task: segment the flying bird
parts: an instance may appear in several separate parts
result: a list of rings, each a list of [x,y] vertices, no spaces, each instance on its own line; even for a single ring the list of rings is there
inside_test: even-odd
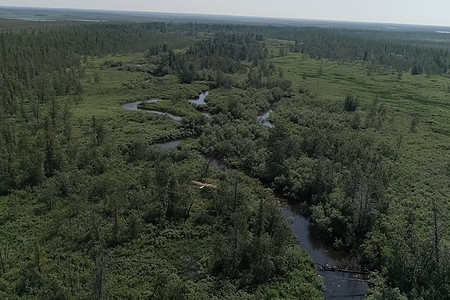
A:
[[[197,181],[196,182],[195,180],[191,182],[197,185],[201,187],[199,188],[202,189],[206,187],[213,188],[217,188],[216,186],[211,184],[205,183],[204,183]]]

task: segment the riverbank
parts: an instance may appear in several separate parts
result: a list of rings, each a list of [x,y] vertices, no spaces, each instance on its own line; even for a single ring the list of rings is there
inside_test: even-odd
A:
[[[350,258],[342,252],[334,250],[331,251],[327,249],[324,242],[314,238],[311,232],[311,224],[309,219],[300,214],[297,206],[285,204],[281,211],[282,216],[290,225],[293,234],[298,240],[300,247],[307,252],[317,269],[319,275],[322,279],[326,288],[323,295],[325,299],[346,299],[355,300],[364,299],[369,288],[367,278],[356,272],[345,271],[338,266],[348,265]],[[155,144],[165,150],[177,148],[186,138],[184,139],[171,140]],[[257,117],[257,122],[263,126],[273,129],[275,126],[271,123],[267,121],[273,111],[272,109]],[[224,163],[217,159],[211,159],[210,164],[224,171],[227,167]],[[134,102],[121,106],[125,109],[149,112],[138,108],[139,103]],[[205,105],[204,100],[208,94],[202,93],[199,97]],[[157,100],[150,100],[154,104]],[[281,199],[280,203],[286,202]],[[163,112],[155,112],[163,114]]]

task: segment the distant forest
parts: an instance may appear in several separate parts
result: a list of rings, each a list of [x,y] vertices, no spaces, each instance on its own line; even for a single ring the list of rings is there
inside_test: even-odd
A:
[[[450,36],[436,33],[395,32],[324,28],[175,23],[59,25],[23,28],[15,23],[0,32],[0,299],[320,299],[324,287],[310,258],[300,249],[281,213],[276,194],[303,206],[314,227],[314,233],[333,247],[352,253],[362,273],[371,273],[370,299],[450,299],[450,244],[448,190],[450,171],[448,115]],[[180,123],[159,115],[126,112],[119,107],[125,103],[159,98],[159,102],[139,104],[141,109],[181,115]],[[209,90],[206,109],[196,108],[185,101]],[[256,117],[273,108],[273,129],[257,124]],[[164,151],[153,144],[183,138],[180,148]],[[211,182],[214,188],[195,188],[191,181]],[[364,78],[373,85],[357,85]],[[212,164],[218,159],[226,171]]]

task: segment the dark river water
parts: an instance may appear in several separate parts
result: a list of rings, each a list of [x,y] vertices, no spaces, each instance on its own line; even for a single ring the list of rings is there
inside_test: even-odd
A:
[[[144,111],[144,112],[167,116],[173,119],[173,120],[180,121],[182,120],[182,117],[163,112],[158,111],[150,110],[139,109],[138,106],[143,103],[144,103],[144,101],[138,101],[134,102],[128,103],[122,106],[122,108],[127,110],[134,111]],[[159,101],[160,100],[153,99],[155,100],[151,100],[145,101],[145,103],[155,103]]]
[[[326,271],[320,270],[320,267],[324,265],[337,266],[343,264],[348,259],[344,253],[337,251],[328,251],[323,242],[313,237],[310,228],[310,221],[299,213],[294,206],[285,206],[282,211],[283,217],[290,223],[293,234],[298,238],[300,247],[308,253],[314,263],[319,267],[319,274],[325,283],[326,289],[323,295],[325,299],[346,299],[355,300],[364,299],[369,287],[367,282],[361,279],[360,275],[351,273],[332,271]]]
[[[292,231],[299,241],[299,246],[306,251],[318,268],[318,274],[323,279],[326,289],[323,296],[327,300],[342,300],[340,299],[357,300],[364,299],[369,287],[367,282],[361,279],[359,275],[350,273],[335,271],[325,271],[320,267],[325,265],[336,266],[343,264],[347,258],[344,253],[336,251],[328,251],[323,242],[313,237],[310,228],[310,221],[299,213],[295,206],[285,206],[282,211],[282,215],[289,223]],[[180,120],[183,118],[162,112],[145,110],[138,109],[138,105],[142,103],[141,101],[124,104],[122,108],[133,111],[143,111],[157,114],[166,115],[175,120]],[[156,145],[164,149],[173,149],[178,147],[185,139],[179,139],[156,144]],[[269,128],[274,128],[274,125],[267,121],[273,110],[269,110],[256,118],[260,124]],[[205,99],[209,92],[205,92],[200,95],[198,100],[190,100],[189,102],[198,105],[206,105]],[[227,165],[216,159],[212,159],[210,163],[213,166],[225,170]],[[147,103],[153,103],[160,100],[148,100]]]

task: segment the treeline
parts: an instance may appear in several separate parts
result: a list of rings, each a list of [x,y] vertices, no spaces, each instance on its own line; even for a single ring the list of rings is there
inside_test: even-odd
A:
[[[40,151],[27,155],[40,148],[47,160],[55,159],[56,153],[52,150],[57,142],[63,149],[70,138],[70,111],[66,107],[70,102],[64,102],[58,97],[67,96],[76,101],[81,100],[83,92],[81,81],[84,75],[83,57],[132,52],[143,52],[151,45],[167,44],[173,47],[184,47],[189,44],[190,37],[181,34],[165,32],[165,25],[161,23],[151,24],[117,25],[84,25],[55,27],[43,29],[32,29],[24,31],[0,33],[0,117],[2,125],[0,139],[2,147],[0,155],[0,194],[5,194],[12,189],[19,189],[42,182],[41,175],[35,174],[46,161],[43,157],[30,162],[31,156],[39,155]],[[44,173],[50,176],[55,171],[53,166]]]
[[[258,111],[253,108],[256,102],[262,105],[262,100],[244,101],[252,98],[251,89],[227,94],[228,99],[237,99],[237,106],[230,100],[220,113],[214,117],[210,126],[205,129],[200,139],[204,151],[216,157],[222,157],[226,163],[258,178],[292,201],[307,203],[305,212],[312,218],[313,232],[337,248],[355,252],[370,270],[379,270],[385,277],[374,277],[377,286],[373,288],[371,299],[447,299],[450,275],[448,250],[443,242],[445,229],[441,226],[445,215],[436,201],[430,201],[429,211],[425,215],[411,207],[407,215],[392,216],[396,198],[392,195],[395,170],[403,144],[401,135],[394,139],[386,138],[385,132],[391,126],[388,109],[375,100],[362,112],[354,97],[349,96],[339,101],[326,101],[307,97],[300,101],[283,101],[278,107],[272,120],[276,126],[268,131],[254,121]],[[426,228],[420,227],[421,222],[427,223]],[[257,99],[264,99],[260,93]],[[227,103],[225,96],[222,101]]]
[[[326,59],[350,61],[358,61],[391,67],[400,72],[407,72],[411,71],[412,75],[419,75],[423,73],[430,74],[446,74],[449,68],[450,56],[448,49],[449,44],[448,40],[438,44],[434,43],[434,47],[428,47],[425,38],[424,40],[416,39],[412,40],[404,38],[394,39],[389,32],[384,32],[378,33],[377,38],[369,38],[373,33],[353,31],[314,29],[304,29],[297,33],[295,41],[294,51],[308,54],[311,58],[316,59],[326,58]]]
[[[101,87],[100,76],[95,75],[94,83],[84,79],[85,74],[105,71],[104,67],[123,68],[121,63],[108,61],[97,68],[85,57],[145,52],[162,62],[168,57],[174,58],[167,66],[182,82],[186,82],[183,67],[192,63],[195,71],[192,80],[217,80],[201,75],[209,72],[232,79],[236,72],[242,72],[243,82],[234,81],[229,87],[246,84],[247,64],[255,71],[274,75],[255,81],[267,94],[255,111],[266,107],[276,93],[270,92],[279,86],[288,94],[291,88],[267,62],[263,43],[252,35],[237,34],[198,39],[190,32],[171,32],[176,26],[157,23],[128,25],[86,25],[2,33],[0,48],[2,61],[0,126],[0,297],[6,299],[97,299],[120,298],[181,299],[258,299],[279,297],[313,299],[320,297],[322,285],[307,255],[301,251],[278,211],[278,204],[274,197],[257,182],[237,171],[220,172],[191,148],[165,152],[143,140],[126,141],[109,137],[113,129],[108,120],[98,117],[74,119],[72,108],[83,104],[83,86],[93,83]],[[191,180],[211,181],[217,188],[199,190]],[[201,134],[206,124],[193,128],[187,119],[180,126],[180,130],[194,130]],[[146,72],[147,68],[136,70],[124,68],[119,72]],[[152,116],[140,117],[141,122],[148,121]]]
[[[157,65],[153,73],[155,76],[164,76],[168,74],[173,74],[179,77],[181,83],[190,83],[195,80],[202,80],[211,82],[216,87],[225,87],[230,88],[235,84],[229,75],[238,73],[247,74],[247,67],[242,62],[248,62],[253,65],[257,65],[267,57],[267,51],[262,42],[255,39],[254,36],[247,34],[222,34],[216,34],[210,38],[200,40],[196,42],[187,49],[185,53],[181,53],[175,54],[173,50],[165,45],[159,51],[152,51],[148,52],[148,56],[149,62]]]
[[[371,230],[377,211],[383,206],[385,193],[389,184],[392,165],[395,160],[397,151],[394,145],[376,140],[373,133],[382,126],[386,116],[386,110],[379,104],[374,102],[366,116],[358,112],[347,111],[345,103],[331,103],[323,101],[312,100],[302,104],[302,109],[296,105],[287,106],[279,113],[285,121],[295,125],[298,129],[295,133],[282,123],[271,132],[267,145],[268,152],[267,167],[267,179],[273,182],[275,188],[290,198],[299,201],[308,199],[310,209],[315,229],[322,237],[330,239],[338,247],[354,247],[363,241],[366,233]]]
[[[323,238],[331,240],[337,247],[351,247],[357,245],[364,239],[366,233],[372,228],[377,210],[383,205],[385,191],[388,186],[392,165],[396,158],[398,150],[395,145],[381,143],[374,138],[372,131],[382,127],[386,116],[386,109],[375,101],[366,116],[358,112],[345,112],[345,101],[331,105],[325,101],[311,100],[309,102],[295,103],[276,113],[283,117],[276,120],[276,126],[269,133],[254,121],[262,107],[268,107],[271,99],[269,90],[263,89],[256,92],[251,88],[237,93],[228,93],[220,98],[223,105],[220,110],[213,110],[216,114],[209,127],[205,129],[201,139],[206,151],[221,156],[234,166],[239,168],[273,186],[276,191],[293,200],[300,201],[308,200],[316,230]],[[219,96],[213,94],[211,102],[214,108],[214,98]]]
[[[338,248],[355,249],[362,243],[363,257],[370,268],[382,270],[387,280],[380,283],[382,297],[396,290],[415,298],[445,298],[448,294],[448,254],[439,243],[439,209],[434,205],[432,238],[419,237],[414,211],[400,221],[404,232],[380,221],[394,201],[386,196],[402,142],[401,136],[395,141],[380,137],[387,126],[387,108],[375,101],[362,112],[356,96],[332,102],[316,99],[301,88],[295,101],[286,101],[296,93],[291,83],[271,62],[264,38],[281,38],[293,41],[285,50],[302,52],[315,59],[325,58],[388,66],[415,73],[447,73],[449,53],[438,43],[428,46],[381,32],[378,39],[362,37],[361,31],[221,25],[152,23],[127,25],[102,24],[69,26],[0,34],[0,194],[2,238],[0,248],[0,295],[5,298],[35,297],[51,299],[90,298],[179,298],[182,294],[186,299],[231,298],[317,298],[321,288],[312,267],[296,246],[278,212],[273,197],[252,180],[237,171],[219,172],[203,159],[197,150],[259,179],[283,195],[297,201],[306,199],[315,230]],[[200,136],[198,142],[177,152],[164,153],[142,141],[127,143],[110,139],[107,134],[114,130],[107,121],[97,118],[74,122],[70,108],[82,102],[83,90],[82,80],[87,68],[94,68],[85,57],[146,52],[143,68],[132,68],[115,61],[105,61],[96,73],[106,67],[153,76],[175,75],[183,85],[200,81],[213,88],[207,100],[211,121],[183,119],[178,129]],[[257,124],[256,117],[278,104],[272,130]],[[191,186],[192,179],[215,183],[218,189],[197,191]],[[134,282],[137,269],[146,281]],[[137,88],[142,85],[125,84],[123,88]],[[192,247],[192,240],[198,242],[198,247]]]
[[[191,38],[183,33],[167,32],[166,25],[162,23],[153,23],[149,24],[138,24],[120,25],[106,24],[65,26],[42,29],[33,29],[15,32],[0,32],[0,83],[2,99],[2,110],[12,115],[17,111],[20,101],[28,102],[37,97],[42,102],[49,98],[52,93],[58,96],[72,94],[81,95],[81,87],[78,80],[84,75],[81,65],[81,56],[103,56],[109,54],[122,54],[147,51],[151,46],[168,45],[172,48],[183,48],[190,44]]]
[[[53,299],[91,299],[143,297],[189,299],[223,298],[236,299],[242,298],[255,299],[280,296],[296,298],[314,299],[320,295],[321,286],[306,255],[301,252],[278,211],[278,205],[274,197],[254,181],[236,171],[220,172],[203,159],[188,150],[164,152],[141,141],[120,145],[108,138],[109,129],[103,121],[92,118],[83,139],[78,139],[70,160],[50,178],[33,188],[13,191],[0,205],[5,208],[0,215],[2,235],[0,246],[0,295],[6,299],[19,299],[23,297]],[[199,190],[191,180],[200,180],[213,183],[217,188]],[[25,153],[33,161],[33,154]],[[138,151],[136,156],[131,149]]]
[[[244,35],[237,33],[229,35],[224,34],[195,42],[191,33],[173,32],[182,26],[159,23],[147,24],[117,25],[88,25],[66,26],[15,32],[4,32],[0,34],[0,114],[2,121],[2,150],[0,160],[1,171],[0,180],[1,184],[0,193],[5,194],[12,189],[22,188],[30,184],[36,184],[41,181],[23,179],[12,173],[17,172],[33,176],[41,160],[35,162],[37,166],[22,161],[28,158],[18,154],[26,150],[26,144],[35,149],[34,139],[42,151],[53,146],[53,142],[44,140],[61,133],[61,144],[70,139],[69,135],[60,128],[68,128],[70,112],[64,108],[68,103],[60,101],[59,96],[68,96],[77,101],[81,100],[83,92],[81,81],[84,75],[83,57],[133,52],[159,53],[156,75],[161,76],[172,72],[179,76],[181,82],[189,83],[195,80],[210,80],[213,86],[224,86],[229,88],[235,85],[230,75],[239,72],[246,74],[247,70],[240,61],[248,61],[266,72],[274,72],[274,67],[264,64],[267,51],[262,43],[253,35]],[[175,54],[173,50],[188,47],[187,53]],[[58,120],[63,117],[65,125],[61,127]],[[51,149],[47,149],[51,157]]]
[[[296,28],[292,27],[283,29],[269,28],[263,36],[294,41],[294,45],[285,50],[293,51],[306,54],[312,59],[325,59],[362,62],[369,66],[378,65],[390,67],[399,72],[410,72],[414,75],[427,74],[447,74],[450,62],[450,55],[448,49],[450,41],[441,35],[434,33],[411,34],[402,32],[355,30],[312,28]]]
[[[194,32],[199,31],[215,33],[222,32],[248,34],[259,40],[270,38],[293,41],[294,45],[288,47],[281,52],[294,51],[307,54],[314,59],[326,59],[348,61],[356,61],[365,63],[369,66],[380,65],[394,68],[397,72],[411,72],[415,75],[426,74],[447,74],[450,63],[449,51],[450,41],[447,35],[430,32],[417,32],[378,30],[341,29],[333,28],[301,27],[287,27],[265,26],[209,24],[198,24],[191,23],[182,25],[184,29]],[[171,26],[180,26],[175,24]]]
[[[387,222],[395,214],[392,210],[397,198],[391,194],[398,188],[392,185],[399,175],[395,170],[399,164],[399,154],[404,146],[403,135],[392,136],[386,133],[390,130],[392,112],[376,99],[362,107],[358,97],[350,95],[340,100],[323,100],[311,95],[303,87],[299,89],[300,96],[288,101],[289,94],[284,95],[274,114],[273,121],[276,127],[268,131],[255,122],[256,117],[273,103],[267,89],[267,83],[273,76],[264,76],[256,67],[247,73],[246,85],[232,90],[213,90],[208,103],[215,115],[200,137],[203,151],[209,155],[222,158],[227,164],[260,179],[281,194],[295,201],[307,203],[307,212],[311,217],[315,233],[329,241],[334,247],[355,251],[370,270],[379,270],[385,277],[376,277],[377,287],[373,289],[372,299],[407,299],[447,299],[450,271],[448,267],[450,255],[443,239],[445,230],[441,226],[444,215],[437,203],[430,204],[428,213],[425,217],[412,208],[409,214],[399,216],[400,220]],[[411,133],[416,132],[417,120],[413,118],[409,127]],[[259,73],[261,80],[254,83],[252,73]],[[427,224],[426,230],[420,227],[421,221]]]

